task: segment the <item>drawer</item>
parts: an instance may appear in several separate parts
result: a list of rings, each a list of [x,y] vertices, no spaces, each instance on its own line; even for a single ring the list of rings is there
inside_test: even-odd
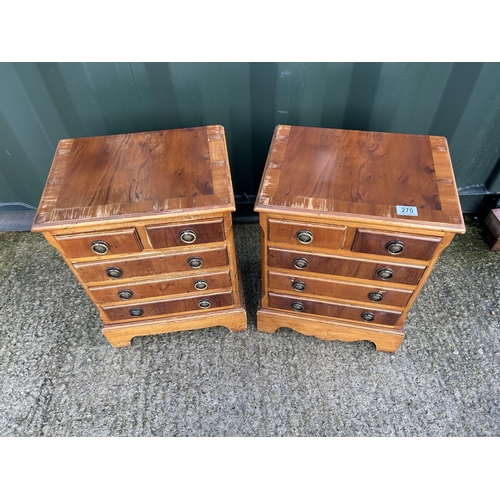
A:
[[[151,244],[153,248],[157,249],[181,246],[186,246],[192,244],[200,244],[224,241],[224,229],[222,219],[212,220],[213,221],[197,222],[188,224],[162,225],[146,226],[146,230]]]
[[[96,303],[101,304],[113,302],[147,299],[156,297],[206,291],[210,292],[217,289],[231,288],[231,280],[229,271],[223,271],[214,273],[207,273],[203,275],[137,282],[119,285],[90,287],[88,288]]]
[[[362,229],[358,229],[355,238],[352,249],[353,252],[392,256],[399,256],[403,258],[422,260],[427,261],[432,258],[441,241],[440,237],[419,236],[394,233],[389,233],[371,230]]]
[[[298,222],[269,219],[269,234],[268,238],[270,242],[292,244],[300,247],[334,249],[335,250],[342,248],[345,238],[346,230],[346,226],[334,226],[319,224],[302,223]]]
[[[355,284],[339,281],[289,274],[284,274],[271,271],[268,274],[268,286],[270,289],[282,291],[290,293],[296,293],[308,295],[317,295],[329,298],[336,298],[364,302],[374,305],[386,305],[400,307],[404,307],[407,303],[413,292],[409,290],[396,290],[378,286]]]
[[[269,291],[269,307],[275,309],[283,310],[299,314],[303,313],[349,320],[359,321],[368,324],[378,324],[394,326],[398,320],[401,314],[400,312],[384,311],[367,307],[366,308],[308,299],[304,299],[291,296],[281,295]]]
[[[396,264],[372,261],[336,256],[309,254],[273,248],[268,248],[268,266],[273,267],[291,269],[295,272],[302,270],[309,272],[332,275],[345,276],[394,283],[416,285],[425,270],[425,266]],[[299,265],[305,266],[299,269]]]
[[[95,232],[72,234],[55,235],[55,238],[60,246],[64,254],[68,258],[83,258],[140,252],[143,248],[135,228],[117,230],[102,232]]]
[[[201,250],[190,253],[185,252],[176,254],[164,255],[151,255],[145,254],[141,256],[111,261],[103,261],[79,263],[73,264],[82,279],[87,283],[104,281],[125,280],[137,277],[186,271],[191,271],[196,269],[228,266],[228,260],[227,249],[225,247],[217,249]]]
[[[133,321],[174,314],[199,311],[205,311],[216,308],[232,306],[234,304],[232,291],[228,291],[215,294],[211,294],[195,297],[171,299],[134,304],[102,307],[109,320],[114,322],[125,321]]]

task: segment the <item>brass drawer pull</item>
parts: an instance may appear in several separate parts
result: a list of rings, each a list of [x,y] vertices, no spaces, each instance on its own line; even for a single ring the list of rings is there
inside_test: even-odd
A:
[[[180,238],[183,243],[190,244],[194,243],[196,240],[197,236],[196,232],[190,229],[180,231],[179,236]]]
[[[385,247],[388,253],[392,255],[396,255],[400,254],[404,251],[405,247],[404,243],[400,241],[395,240],[388,243],[387,243]]]
[[[305,269],[308,265],[309,264],[307,260],[307,259],[301,257],[293,259],[293,263],[294,267],[298,269]]]
[[[384,280],[388,280],[392,278],[394,274],[394,272],[392,269],[388,268],[381,268],[377,270],[376,273],[378,277]]]
[[[203,264],[203,259],[200,257],[191,257],[188,259],[188,263],[190,267],[197,269],[197,268],[201,268]]]
[[[207,309],[211,307],[211,301],[207,299],[203,299],[199,301],[198,304],[201,309]]]
[[[312,243],[314,237],[312,232],[308,230],[301,230],[296,233],[296,237],[299,242],[303,244],[308,244]]]
[[[379,302],[382,301],[384,296],[382,292],[376,291],[378,292],[372,292],[368,293],[368,297],[371,301],[375,302]]]
[[[126,290],[122,290],[118,291],[118,297],[124,300],[128,300],[132,298],[134,294],[133,293],[131,290],[125,289]]]
[[[120,268],[116,267],[109,267],[111,268],[107,268],[106,271],[107,276],[111,278],[116,279],[120,278],[123,274],[123,272]]]
[[[199,291],[206,290],[208,287],[208,282],[205,280],[198,280],[194,283],[194,288],[197,290],[201,290]]]
[[[102,255],[106,254],[109,250],[109,245],[104,241],[100,240],[96,240],[91,243],[91,248],[94,253],[98,255]]]
[[[292,284],[292,288],[297,291],[304,291],[306,287],[306,285],[304,282],[300,281],[294,281]]]
[[[144,313],[143,309],[139,308],[132,308],[129,310],[129,314],[134,317],[139,317],[143,315]]]
[[[304,310],[304,306],[303,303],[299,302],[294,302],[292,303],[291,304],[291,308],[296,311],[302,311]]]
[[[373,313],[369,312],[365,312],[361,314],[361,318],[365,321],[370,322],[374,321],[375,317],[375,316]]]

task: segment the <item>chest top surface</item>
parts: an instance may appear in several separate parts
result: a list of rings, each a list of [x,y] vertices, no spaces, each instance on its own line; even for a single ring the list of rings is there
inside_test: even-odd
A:
[[[224,130],[221,125],[212,126],[61,140],[58,145],[43,194],[34,221],[33,230],[54,229],[72,224],[95,222],[106,223],[139,216],[157,216],[191,214],[210,210],[233,211],[235,207]]]
[[[446,139],[441,137],[278,125],[276,127],[255,206],[255,210],[286,214],[290,215],[339,217],[345,219],[381,221],[396,226],[414,226],[460,233],[464,232],[465,228]]]

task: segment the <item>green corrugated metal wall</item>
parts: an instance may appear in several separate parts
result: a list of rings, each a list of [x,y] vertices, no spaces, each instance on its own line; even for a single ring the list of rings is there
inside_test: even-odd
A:
[[[448,139],[464,212],[475,212],[486,194],[500,193],[500,64],[496,63],[0,63],[0,209],[11,209],[10,203],[38,204],[57,143],[62,138],[77,137],[218,124],[222,124],[226,131],[235,193],[239,198],[256,195],[274,127],[281,123],[287,124],[421,134],[443,135]]]

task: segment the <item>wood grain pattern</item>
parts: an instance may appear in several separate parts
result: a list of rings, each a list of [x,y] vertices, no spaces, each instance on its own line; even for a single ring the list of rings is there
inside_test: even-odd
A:
[[[491,251],[496,251],[500,250],[500,209],[492,209],[488,214],[485,220],[485,236],[487,240],[489,246]]]
[[[45,189],[31,230],[40,232],[49,226],[54,229],[63,227],[67,224],[89,221],[102,223],[146,216],[196,212],[217,208],[221,211],[234,211],[235,207],[228,160],[223,126],[213,126],[84,138],[66,139],[59,143]],[[166,183],[159,179],[170,179]]]
[[[357,252],[371,254],[387,256],[394,256],[387,251],[386,245],[390,242],[395,241],[404,243],[404,250],[395,256],[401,258],[427,261],[432,258],[442,239],[443,238],[417,235],[410,236],[405,234],[390,232],[382,232],[364,229],[358,229],[352,249],[353,252]]]
[[[302,334],[316,337],[322,340],[328,341],[337,340],[345,342],[368,341],[374,343],[378,351],[391,353],[396,352],[405,336],[402,329],[390,328],[384,328],[378,325],[371,325],[367,329],[360,323],[349,323],[318,317],[299,316],[268,309],[259,309],[257,313],[257,329],[262,332],[274,333],[280,328],[285,327],[293,329]]]
[[[222,218],[215,221],[206,221],[202,222],[198,221],[185,224],[173,224],[146,226],[146,231],[152,248],[159,249],[180,246],[184,247],[207,243],[224,241],[225,238]],[[181,231],[191,230],[196,234],[196,238],[193,243],[185,243],[181,238]]]
[[[450,243],[454,235],[465,230],[446,140],[438,137],[288,126],[280,126],[275,130],[254,210],[260,213],[263,288],[260,307],[257,314],[258,330],[271,333],[280,327],[288,327],[306,335],[312,335],[325,340],[371,340],[379,351],[395,352],[404,338],[403,325],[407,315],[442,252]],[[309,230],[315,237],[308,246],[294,241],[297,230]],[[328,230],[343,227],[342,243],[329,244]],[[412,207],[411,216],[397,214],[397,205]],[[389,279],[384,280],[376,271],[387,271]],[[399,254],[397,246],[405,248]]]
[[[129,228],[120,230],[101,232],[80,233],[63,235],[55,235],[55,238],[62,250],[68,258],[86,258],[100,256],[93,251],[91,246],[93,242],[102,241],[109,245],[109,250],[105,255],[107,257],[115,255],[140,252],[144,249],[135,228]]]
[[[338,249],[342,248],[344,242],[346,230],[346,226],[336,226],[320,224],[311,224],[313,223],[304,224],[294,221],[285,221],[273,219],[269,219],[269,241],[273,243],[279,243],[290,244],[302,248],[308,247],[307,249],[319,248]],[[304,230],[312,232],[312,242],[307,244],[301,243],[297,237],[297,233]]]
[[[116,260],[76,263],[75,262],[74,267],[84,282],[90,283],[107,281],[108,282],[116,282],[128,280],[132,278],[158,275],[179,272],[193,271],[194,269],[189,266],[188,259],[192,257],[201,257],[203,261],[202,269],[207,269],[229,265],[226,248],[218,248],[220,249],[198,250],[194,252],[163,255],[149,255],[145,254],[139,257],[132,257]],[[106,270],[111,267],[119,267],[122,271],[122,276],[118,279],[111,278],[106,274]]]
[[[215,311],[206,311],[202,314],[193,314],[185,316],[171,316],[131,323],[117,323],[110,325],[104,325],[103,330],[104,335],[113,348],[130,346],[132,338],[150,335],[209,328],[216,326],[223,326],[234,332],[244,331],[247,327],[247,320],[246,311],[241,307],[231,309],[222,309]],[[200,335],[204,334],[202,329]]]
[[[269,308],[283,310],[295,315],[300,316],[307,314],[327,316],[344,320],[350,320],[366,323],[361,316],[364,313],[372,313],[374,319],[369,324],[379,324],[391,326],[396,324],[401,313],[393,311],[381,310],[372,306],[368,307],[360,307],[332,302],[328,302],[307,298],[299,298],[295,296],[290,296],[269,292]],[[303,308],[302,312],[295,311],[291,305],[299,303]]]
[[[297,258],[306,258],[308,264],[305,270],[312,273],[355,277],[356,278],[368,279],[380,282],[386,281],[379,278],[376,273],[380,268],[390,268],[394,272],[393,276],[389,281],[392,283],[399,283],[416,285],[425,269],[425,266],[416,266],[402,265],[380,261],[368,261],[360,259],[342,257],[316,254],[308,254],[301,252],[296,252],[274,248],[269,248],[268,253],[268,266],[276,268],[291,269],[300,274],[300,270],[296,269],[293,261]]]
[[[210,309],[233,306],[233,296],[232,291],[226,291],[215,294],[206,294],[202,296],[168,299],[151,302],[141,302],[132,304],[111,306],[104,306],[103,309],[111,323],[134,320],[139,321],[169,315],[184,313],[202,313],[207,310],[199,307],[200,300],[209,300],[211,304]],[[143,315],[139,317],[132,317],[129,310],[138,309],[143,310]]]
[[[323,278],[317,278],[308,276],[304,276],[300,273],[294,274],[285,274],[273,271],[269,271],[268,276],[268,285],[270,291],[278,291],[295,294],[299,297],[303,295],[314,295],[325,298],[347,300],[363,302],[378,307],[389,306],[404,307],[412,294],[412,290],[403,290],[384,287],[382,283],[368,285],[360,284],[354,284],[349,282]],[[369,294],[374,292],[379,293],[382,297],[381,301],[375,302],[369,298]],[[305,287],[303,291],[298,291],[292,287],[298,282],[303,283]]]
[[[173,277],[144,281],[130,282],[118,285],[89,287],[89,292],[94,301],[99,304],[104,304],[116,302],[130,303],[137,300],[181,294],[203,294],[214,290],[227,288],[231,287],[231,281],[230,272],[228,270],[217,272],[206,272],[202,274],[193,274],[189,276]],[[201,280],[205,281],[207,285],[206,291],[198,291],[194,284]],[[132,297],[127,300],[120,297],[118,293],[124,290],[128,290],[132,293]]]
[[[399,319],[397,326],[402,327],[407,315],[420,292],[424,286],[438,260],[443,252],[451,242],[454,236],[454,233],[445,233],[441,242],[439,246],[432,259],[430,260],[421,277],[418,284],[416,286],[414,292],[410,298],[405,309]]]
[[[246,329],[246,317],[232,229],[231,213],[235,208],[224,129],[219,125],[194,128],[63,140],[59,143],[32,229],[41,232],[59,252],[96,305],[104,325],[103,333],[113,346],[129,345],[133,337],[223,324],[234,331]],[[183,231],[195,236],[192,242],[180,237]],[[207,309],[199,304],[206,299],[211,301]],[[193,259],[200,261],[202,266],[189,265]],[[130,314],[131,309],[141,314]]]
[[[353,219],[383,220],[387,224],[406,226],[419,226],[453,232],[465,232],[461,210],[456,197],[454,174],[444,141],[432,139],[426,136],[278,125],[276,129],[264,172],[255,207],[257,211],[265,210],[270,213],[309,214],[320,212],[329,216],[341,216]],[[418,217],[401,216],[396,213],[396,205],[418,207]]]

